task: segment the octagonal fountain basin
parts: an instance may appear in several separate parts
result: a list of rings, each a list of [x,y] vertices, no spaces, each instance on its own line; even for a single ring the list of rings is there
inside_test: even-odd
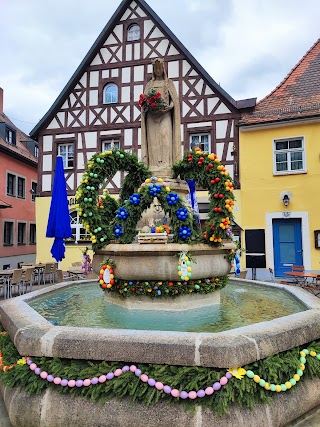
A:
[[[203,294],[187,295],[191,300],[200,297],[203,301],[203,306],[190,309],[179,310],[178,312],[166,311],[162,306],[164,299],[166,307],[172,304],[179,305],[179,300],[185,296],[180,296],[172,300],[170,298],[152,299],[146,296],[142,302],[141,297],[137,296],[122,299],[116,298],[116,304],[112,303],[113,299],[105,300],[103,291],[96,284],[86,283],[66,287],[49,294],[28,301],[29,305],[53,325],[115,329],[147,330],[197,332],[220,332],[264,321],[270,320],[307,310],[306,306],[289,293],[281,289],[257,286],[247,283],[240,284],[235,281],[228,284],[221,292],[221,304],[212,303],[211,294]],[[120,300],[129,305],[132,300],[140,300],[139,310],[134,308],[130,310],[118,305]],[[159,305],[161,310],[154,310],[153,306]],[[113,293],[106,292],[107,296]]]
[[[247,281],[238,279],[222,290],[222,311],[206,314],[209,318],[202,324],[194,324],[198,315],[192,321],[181,324],[174,318],[166,321],[167,313],[152,323],[146,318],[142,321],[132,318],[124,320],[114,310],[107,327],[96,323],[106,316],[105,299],[95,281],[84,283],[71,282],[56,285],[0,303],[0,320],[21,355],[55,357],[74,359],[115,361],[138,364],[143,363],[167,365],[202,366],[217,368],[239,367],[320,338],[320,300],[300,288],[283,285]],[[16,427],[64,427],[109,427],[120,426],[159,427],[164,425],[182,427],[206,427],[214,425],[229,427],[235,424],[239,427],[253,427],[267,424],[271,427],[282,427],[319,404],[320,394],[320,379],[305,379],[296,393],[272,394],[272,408],[262,405],[255,405],[252,411],[232,405],[228,413],[222,418],[204,406],[195,404],[195,413],[186,412],[183,406],[162,401],[151,407],[125,399],[114,398],[101,406],[83,399],[59,394],[54,387],[49,387],[40,396],[28,395],[24,390],[4,388],[0,386],[12,425]],[[89,308],[94,308],[89,317],[95,324],[84,322],[84,310],[89,312]],[[192,316],[193,310],[179,313],[184,317]],[[60,307],[60,314],[49,314],[56,306]],[[244,313],[237,311],[240,305],[247,306]],[[274,298],[270,304],[266,302],[265,295]],[[247,324],[247,316],[251,317],[252,324]],[[135,317],[144,316],[143,312],[138,312]],[[38,305],[38,313],[33,307]]]

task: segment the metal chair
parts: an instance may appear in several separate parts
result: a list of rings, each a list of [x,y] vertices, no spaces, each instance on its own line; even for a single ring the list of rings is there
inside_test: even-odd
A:
[[[22,278],[22,286],[23,294],[28,291],[27,290],[28,284],[30,293],[32,290],[34,274],[35,269],[33,268],[35,267],[30,267],[26,269],[25,272],[24,276]]]
[[[7,291],[7,296],[8,298],[12,298],[12,291],[13,287],[18,287],[19,295],[21,295],[22,280],[22,276],[23,270],[21,269],[14,269],[13,272],[12,277],[8,280]]]
[[[47,280],[52,284],[53,282],[53,263],[45,263],[45,264],[42,276],[43,280],[43,284],[46,284]]]

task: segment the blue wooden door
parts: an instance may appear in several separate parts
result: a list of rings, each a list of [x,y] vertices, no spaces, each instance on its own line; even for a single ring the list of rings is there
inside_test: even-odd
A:
[[[274,258],[274,264],[275,276],[280,277],[285,277],[284,271],[291,271],[291,265],[303,265],[302,237],[301,232],[301,219],[275,219],[273,222],[273,236]]]

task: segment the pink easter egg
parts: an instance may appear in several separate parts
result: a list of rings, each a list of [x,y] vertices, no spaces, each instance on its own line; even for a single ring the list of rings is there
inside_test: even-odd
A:
[[[221,385],[226,385],[228,383],[228,379],[224,376],[222,377],[221,377],[220,381],[219,381]]]
[[[104,383],[106,380],[106,376],[105,375],[101,375],[98,379],[99,383]]]
[[[68,386],[72,388],[73,387],[76,385],[76,381],[74,380],[69,380],[68,382]]]
[[[61,382],[61,378],[59,377],[55,377],[53,381],[55,383],[53,384],[59,385]]]
[[[86,386],[90,386],[91,384],[91,383],[90,379],[86,379],[83,381],[83,385]]]
[[[188,395],[190,399],[195,399],[197,396],[197,392],[193,391],[190,391]]]
[[[158,390],[162,390],[164,386],[163,383],[159,382],[156,382],[155,386],[157,389]]]
[[[176,398],[179,397],[179,390],[175,389],[174,389],[172,390],[171,391],[171,395]]]
[[[149,379],[147,375],[146,374],[142,374],[140,377],[140,380],[143,382],[148,382],[148,378]]]
[[[119,376],[122,374],[122,369],[118,369],[114,372],[114,376],[118,377]]]
[[[30,370],[34,371],[37,367],[38,366],[34,363],[33,362],[30,366]]]
[[[205,394],[208,395],[212,395],[214,391],[215,390],[211,387],[207,387],[205,390]]]
[[[133,372],[135,372],[137,368],[135,365],[131,365],[130,367],[130,371]]]
[[[45,371],[43,371],[40,373],[40,377],[43,379],[46,379],[48,375],[49,374]]]

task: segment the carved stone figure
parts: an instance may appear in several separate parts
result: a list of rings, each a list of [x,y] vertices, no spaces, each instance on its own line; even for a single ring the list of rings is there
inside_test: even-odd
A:
[[[153,62],[153,69],[152,78],[147,84],[143,93],[147,96],[149,92],[152,88],[161,93],[164,103],[163,109],[156,111],[149,111],[145,114],[141,115],[141,121],[142,139],[141,143],[142,157],[142,161],[146,163],[154,174],[159,177],[171,177],[171,170],[170,165],[181,158],[180,102],[174,84],[167,76],[162,58],[156,58]]]

